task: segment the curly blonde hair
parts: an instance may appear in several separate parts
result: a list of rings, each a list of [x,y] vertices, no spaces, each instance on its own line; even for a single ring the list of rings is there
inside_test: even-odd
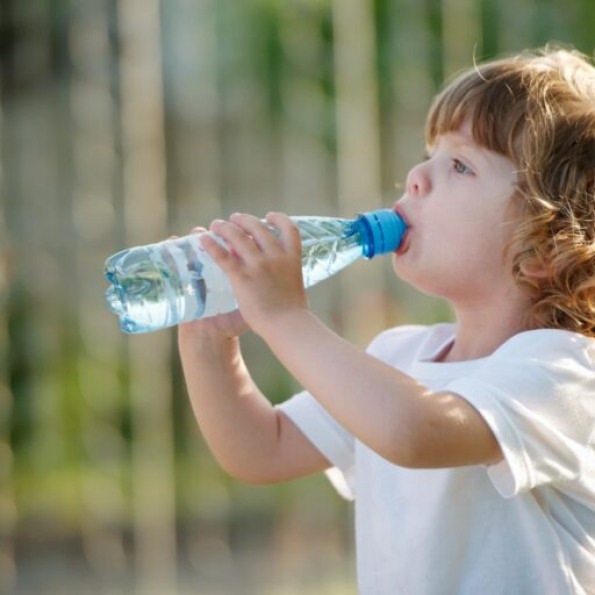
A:
[[[470,121],[474,139],[478,144],[509,158],[518,166],[515,197],[521,212],[510,247],[515,280],[529,295],[532,303],[526,323],[528,328],[554,328],[575,331],[595,338],[595,69],[589,59],[575,50],[549,45],[543,48],[479,65],[459,75],[436,98],[429,112],[426,127],[426,141],[430,146],[438,135],[457,129],[466,121]]]

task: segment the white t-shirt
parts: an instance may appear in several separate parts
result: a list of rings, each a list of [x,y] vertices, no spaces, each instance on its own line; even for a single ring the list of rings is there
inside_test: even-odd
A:
[[[355,498],[358,581],[361,595],[558,595],[595,593],[595,341],[573,333],[556,330],[537,330],[517,334],[486,359],[452,363],[436,363],[432,360],[453,338],[454,326],[445,324],[428,327],[410,326],[388,330],[372,341],[368,352],[413,377],[432,390],[447,390],[462,396],[480,412],[492,429],[505,456],[497,465],[424,470],[405,469],[388,462],[351,436],[307,393],[300,393],[280,406],[335,467],[328,474],[345,495]]]

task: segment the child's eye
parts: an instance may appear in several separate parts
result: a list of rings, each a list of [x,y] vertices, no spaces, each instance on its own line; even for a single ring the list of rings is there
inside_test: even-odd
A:
[[[458,159],[453,159],[453,169],[454,169],[456,173],[464,175],[472,175],[473,171]]]

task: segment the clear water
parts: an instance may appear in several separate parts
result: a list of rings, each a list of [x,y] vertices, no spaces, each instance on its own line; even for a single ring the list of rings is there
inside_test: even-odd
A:
[[[193,235],[148,246],[133,248],[113,255],[106,263],[106,277],[111,284],[106,294],[110,309],[120,317],[120,328],[126,333],[142,333],[172,326],[184,322],[232,311],[237,307],[228,278],[200,247],[200,235]],[[318,217],[293,217],[302,237],[302,267],[305,287],[309,287],[333,275],[362,256],[363,251],[361,234],[352,220]]]
[[[294,217],[293,220],[299,228],[302,242],[302,267],[304,286],[310,287],[328,278],[360,258],[363,253],[362,238],[357,227],[349,220],[332,218],[312,217]]]

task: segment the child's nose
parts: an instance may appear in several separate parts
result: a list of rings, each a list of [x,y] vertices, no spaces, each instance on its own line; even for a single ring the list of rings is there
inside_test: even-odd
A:
[[[425,172],[426,163],[424,162],[413,167],[409,172],[406,179],[406,190],[409,195],[416,197],[420,197],[426,195],[430,189],[430,183],[426,170]]]

